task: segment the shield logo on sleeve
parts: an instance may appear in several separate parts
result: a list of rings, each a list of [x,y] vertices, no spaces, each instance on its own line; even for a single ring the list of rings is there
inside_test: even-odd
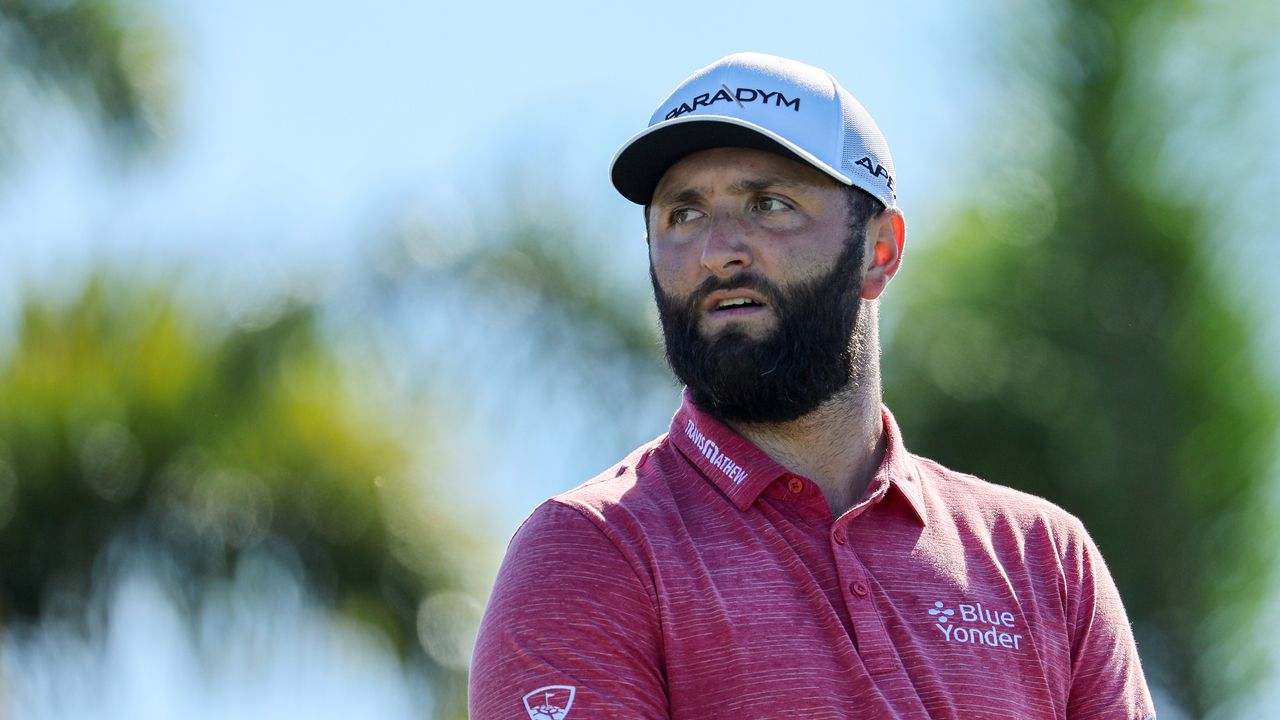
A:
[[[523,696],[523,702],[531,720],[563,720],[571,709],[577,689],[573,686],[561,685],[553,685],[539,688]]]

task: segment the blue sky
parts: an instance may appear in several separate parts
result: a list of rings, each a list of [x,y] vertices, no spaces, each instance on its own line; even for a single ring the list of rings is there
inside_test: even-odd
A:
[[[0,183],[0,319],[8,315],[23,283],[56,292],[98,260],[139,272],[163,273],[179,267],[229,303],[268,289],[315,280],[340,286],[366,250],[372,228],[409,205],[484,218],[486,201],[515,175],[536,179],[554,197],[618,236],[615,261],[644,268],[637,212],[608,187],[606,169],[616,147],[643,126],[656,104],[691,71],[733,51],[755,50],[793,57],[830,70],[871,112],[889,140],[899,177],[899,199],[916,240],[936,235],[955,190],[975,182],[970,159],[999,140],[998,105],[1008,98],[1008,82],[995,71],[992,32],[1000,27],[1003,4],[913,0],[891,3],[714,1],[504,3],[371,2],[345,3],[166,0],[157,3],[152,19],[166,29],[174,73],[172,113],[156,148],[124,166],[105,157],[90,130],[55,104],[44,104],[19,131],[21,141]],[[474,508],[488,505],[493,535],[505,538],[538,500],[589,477],[615,458],[615,448],[568,448],[545,429],[500,438],[513,452],[471,472],[492,479],[469,502]],[[1272,296],[1280,237],[1254,216],[1236,226],[1225,264],[1237,266],[1239,293],[1255,305]],[[644,406],[654,434],[663,430],[675,399]],[[134,601],[164,604],[144,579]],[[1266,347],[1275,348],[1279,323],[1258,328]],[[359,706],[350,694],[327,703],[332,712]],[[121,716],[134,716],[138,700],[116,698]],[[161,624],[162,647],[182,647]],[[550,408],[552,422],[572,415],[572,408]],[[531,462],[545,469],[533,480],[522,468]],[[480,448],[481,437],[459,438]]]
[[[38,266],[54,246],[76,251],[107,244],[110,252],[214,260],[234,253],[251,262],[292,267],[339,261],[387,198],[449,189],[470,192],[496,185],[502,174],[535,163],[551,164],[547,176],[606,215],[627,213],[631,206],[608,191],[604,173],[615,147],[643,125],[656,103],[689,72],[729,52],[753,49],[796,57],[830,69],[870,108],[893,144],[904,207],[926,207],[949,180],[985,95],[971,25],[976,19],[943,2],[909,2],[888,9],[851,3],[775,6],[759,2],[687,4],[661,1],[636,12],[618,4],[578,2],[543,4],[230,2],[212,4],[177,0],[159,5],[158,21],[172,29],[170,51],[176,66],[174,111],[158,150],[126,169],[102,162],[73,123],[43,116],[29,128],[8,191],[0,202],[0,235],[17,241],[19,263]]]
[[[0,309],[13,304],[23,283],[47,292],[72,291],[83,269],[102,262],[140,274],[165,275],[175,269],[198,279],[196,292],[235,306],[300,283],[340,288],[365,258],[372,234],[405,208],[484,219],[486,201],[519,176],[617,242],[604,253],[642,279],[646,262],[636,210],[609,187],[606,169],[617,146],[645,125],[654,107],[690,72],[728,53],[749,49],[786,55],[827,68],[867,106],[890,141],[899,177],[899,199],[918,238],[926,238],[942,198],[966,177],[964,158],[995,92],[979,40],[983,11],[936,0],[915,0],[886,7],[860,3],[797,3],[782,9],[764,2],[652,3],[641,9],[614,3],[333,3],[170,0],[156,4],[149,20],[165,29],[173,71],[171,112],[154,149],[123,166],[105,157],[90,130],[53,104],[33,113],[0,198]],[[524,483],[513,468],[500,473],[514,497],[496,519],[499,534],[508,533],[533,503],[565,486]],[[561,461],[563,478],[587,478],[613,459],[602,453],[576,463]],[[555,460],[545,441],[529,450]],[[647,436],[664,429],[659,419]]]

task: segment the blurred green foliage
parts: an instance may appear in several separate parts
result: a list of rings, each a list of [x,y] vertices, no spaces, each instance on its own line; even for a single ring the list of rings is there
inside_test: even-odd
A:
[[[424,669],[433,683],[436,718],[464,717],[466,645],[471,609],[462,588],[473,547],[460,521],[427,502],[427,482],[413,466],[432,449],[407,449],[393,409],[355,375],[359,369],[337,361],[318,331],[315,306],[296,304],[259,322],[228,327],[176,302],[172,286],[98,275],[69,303],[34,295],[24,298],[14,348],[0,354],[0,634],[18,624],[38,624],[52,614],[88,617],[117,570],[121,552],[177,570],[184,588],[188,618],[254,554],[294,558],[311,598],[389,639],[407,665]],[[35,103],[61,97],[92,120],[109,149],[134,149],[154,139],[163,125],[170,67],[165,36],[143,5],[113,0],[0,0],[0,152],[23,119],[38,116]]]
[[[1220,4],[1049,0],[1031,4],[1035,28],[999,25],[992,32],[1027,38],[1024,54],[1005,59],[1009,75],[1023,74],[1049,109],[1036,125],[1038,145],[1016,156],[1011,168],[985,168],[992,193],[956,211],[937,247],[907,259],[919,291],[888,300],[907,305],[886,346],[885,391],[912,449],[953,467],[1049,497],[1082,517],[1104,550],[1138,631],[1148,672],[1194,718],[1225,712],[1256,676],[1253,622],[1269,580],[1275,534],[1266,499],[1280,410],[1249,337],[1251,321],[1238,307],[1214,261],[1221,235],[1206,205],[1176,194],[1160,163],[1176,119],[1153,82],[1163,44],[1190,14],[1229,13],[1253,21],[1252,33],[1208,33],[1221,67],[1202,74],[1219,85],[1273,28],[1274,4],[1241,0]],[[267,542],[295,548],[311,589],[333,606],[383,630],[407,656],[422,657],[437,679],[444,716],[462,716],[461,669],[422,651],[418,631],[460,582],[459,529],[427,506],[408,476],[406,453],[376,407],[359,393],[317,335],[315,308],[298,305],[260,326],[222,328],[178,307],[167,290],[98,278],[70,304],[28,299],[13,353],[0,358],[0,625],[39,618],[54,581],[84,598],[105,545],[122,534],[171,555],[195,582],[227,576],[242,555]],[[460,298],[525,310],[524,337],[559,374],[589,378],[578,389],[585,398],[622,397],[662,373],[653,322],[637,310],[648,302],[597,272],[598,247],[512,210],[494,238],[440,267],[399,275],[397,300],[412,304],[415,288],[460,284]],[[114,140],[145,138],[162,115],[167,81],[163,35],[109,0],[0,0],[0,101],[21,83],[57,89],[100,121]],[[25,108],[0,102],[0,137]],[[408,246],[411,254],[451,240],[437,236]],[[532,351],[513,362],[525,374]]]
[[[988,197],[956,211],[938,245],[912,260],[912,272],[921,276],[885,353],[886,394],[913,449],[963,471],[1050,498],[1082,517],[1106,556],[1136,627],[1148,675],[1193,718],[1225,712],[1256,683],[1261,668],[1254,628],[1261,603],[1270,591],[1276,532],[1269,508],[1280,405],[1249,332],[1255,323],[1240,307],[1218,257],[1226,238],[1207,203],[1173,196],[1159,162],[1178,117],[1163,113],[1159,104],[1133,101],[1161,95],[1152,82],[1162,40],[1195,9],[1191,4],[1062,0],[1046,4],[1050,38],[1019,68],[1051,109],[1052,126],[1037,131],[1047,147],[1024,153],[1015,169],[983,168],[995,186]]]
[[[68,0],[56,2],[37,0],[0,0],[0,151],[8,140],[18,113],[30,111],[23,101],[55,91],[67,97],[75,107],[87,112],[110,135],[115,147],[134,147],[152,138],[163,124],[168,101],[169,67],[165,35],[149,22],[138,6],[114,0]],[[19,83],[27,86],[23,93],[17,90]]]
[[[425,652],[436,638],[418,636],[433,620],[421,616],[462,585],[467,534],[444,511],[428,504],[421,477],[411,477],[407,454],[384,411],[331,355],[317,332],[315,309],[298,304],[255,326],[223,328],[182,309],[164,289],[98,278],[68,304],[28,299],[13,352],[0,359],[0,624],[38,620],[50,604],[65,611],[67,598],[89,599],[106,546],[124,536],[141,552],[162,553],[187,575],[193,603],[210,583],[229,577],[241,556],[267,544],[290,548],[299,559],[305,584],[320,601],[390,637],[406,661],[421,662],[435,679],[439,717],[462,716],[464,661]]]

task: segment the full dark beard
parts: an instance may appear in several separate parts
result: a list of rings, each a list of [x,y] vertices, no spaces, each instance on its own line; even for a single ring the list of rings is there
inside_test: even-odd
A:
[[[853,381],[860,342],[854,333],[859,319],[861,284],[859,272],[865,250],[858,232],[845,245],[833,268],[825,275],[785,289],[751,274],[724,279],[711,277],[683,301],[667,294],[660,288],[651,266],[651,275],[669,363],[677,378],[689,388],[695,405],[723,421],[747,423],[776,423],[794,420],[813,411]],[[704,338],[697,330],[697,309],[711,291],[748,288],[764,296],[779,325],[769,336],[757,340],[737,330],[727,330],[712,338]]]

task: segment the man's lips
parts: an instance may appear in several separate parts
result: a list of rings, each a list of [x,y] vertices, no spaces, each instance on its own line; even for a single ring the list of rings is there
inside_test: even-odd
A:
[[[741,315],[749,315],[763,310],[767,305],[765,298],[760,293],[747,289],[718,290],[711,293],[699,305],[704,315],[715,317],[735,317]]]

